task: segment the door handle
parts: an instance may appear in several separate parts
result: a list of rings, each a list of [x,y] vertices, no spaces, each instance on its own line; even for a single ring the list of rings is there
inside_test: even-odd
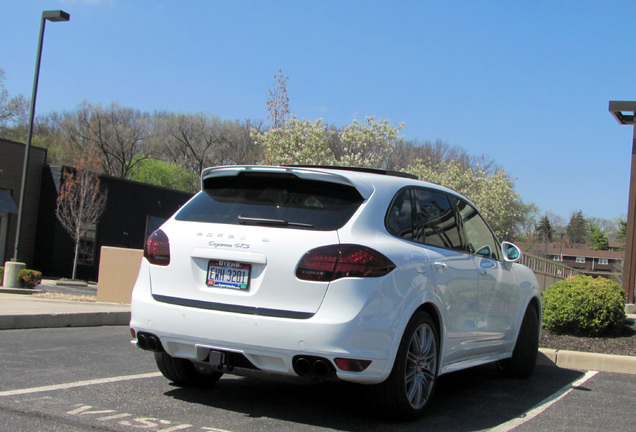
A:
[[[434,264],[435,268],[441,270],[441,269],[445,269],[447,266],[448,265],[442,262],[435,262]]]

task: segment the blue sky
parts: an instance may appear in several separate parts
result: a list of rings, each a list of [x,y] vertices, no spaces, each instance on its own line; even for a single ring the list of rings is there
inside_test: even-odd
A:
[[[440,140],[465,148],[470,154],[490,156],[512,176],[522,199],[561,216],[567,221],[573,211],[582,210],[586,216],[614,218],[627,212],[633,126],[620,126],[608,112],[609,100],[636,100],[636,56],[631,50],[634,23],[633,13],[625,1],[345,1],[270,1],[27,0],[0,0],[0,67],[6,74],[5,86],[13,96],[19,92],[30,98],[41,11],[61,8],[72,16],[69,23],[47,23],[36,109],[37,114],[75,109],[82,101],[106,104],[114,102],[144,111],[207,112],[228,120],[267,119],[266,100],[279,68],[289,77],[288,90],[291,112],[299,117],[342,126],[371,115],[406,125],[402,132],[407,139]]]

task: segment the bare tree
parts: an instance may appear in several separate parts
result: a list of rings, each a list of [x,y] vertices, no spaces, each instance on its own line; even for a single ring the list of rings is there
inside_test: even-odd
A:
[[[93,105],[85,103],[74,113],[66,113],[62,122],[62,128],[67,139],[83,150],[96,149],[101,162],[103,173],[128,179],[131,170],[139,161],[149,156],[145,151],[146,141],[150,135],[148,114],[129,108],[122,107],[114,103],[105,108],[100,105]]]
[[[230,141],[232,145],[230,147],[231,152],[229,153],[227,163],[242,164],[256,164],[260,162],[264,159],[264,149],[255,142],[250,131],[259,131],[263,129],[263,121],[256,121],[247,120],[243,122],[235,122],[234,127]]]
[[[5,77],[4,71],[0,68],[0,135],[6,138],[23,140],[26,135],[26,126],[29,106],[29,102],[24,96],[20,94],[11,98],[4,85]]]
[[[182,114],[172,116],[168,122],[168,138],[166,145],[171,154],[175,158],[174,162],[181,164],[183,167],[199,173],[206,167],[221,164],[223,159],[223,154],[228,144],[223,134],[222,128],[223,122],[219,117],[201,113],[196,115]]]
[[[263,154],[262,149],[255,144],[250,134],[250,129],[262,129],[262,122],[225,121],[216,116],[202,113],[196,114],[177,114],[161,113],[155,115],[155,122],[152,138],[152,153],[162,160],[180,165],[183,169],[200,174],[201,170],[209,166],[248,163],[258,163],[262,158]]]
[[[100,188],[100,181],[97,174],[89,169],[91,164],[98,159],[90,157],[79,163],[75,172],[64,172],[64,180],[57,201],[56,216],[64,228],[71,236],[75,244],[75,250],[72,276],[75,280],[79,253],[80,241],[90,227],[98,222],[105,208],[107,196],[107,191]]]
[[[289,78],[284,76],[281,69],[279,69],[279,74],[274,76],[275,81],[274,88],[269,90],[269,97],[267,101],[267,108],[269,112],[269,120],[273,129],[277,129],[283,127],[286,119],[290,114],[289,105],[289,99],[287,93],[287,82]]]

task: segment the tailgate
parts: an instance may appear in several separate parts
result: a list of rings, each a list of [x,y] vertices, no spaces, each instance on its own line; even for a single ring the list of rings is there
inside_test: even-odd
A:
[[[150,265],[151,294],[169,297],[175,303],[197,307],[233,311],[243,311],[247,308],[261,308],[276,311],[286,311],[314,313],[319,309],[329,284],[324,282],[303,281],[296,278],[295,273],[298,262],[306,252],[316,247],[338,243],[337,231],[312,231],[265,227],[195,223],[171,221],[162,228],[170,240],[170,264],[166,267]],[[193,302],[180,302],[176,299],[189,300]]]

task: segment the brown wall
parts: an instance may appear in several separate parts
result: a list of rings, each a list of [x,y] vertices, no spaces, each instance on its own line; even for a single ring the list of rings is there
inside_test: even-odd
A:
[[[103,246],[101,249],[101,256],[99,268],[99,272],[97,296],[97,301],[116,303],[131,303],[132,290],[138,275],[143,255],[143,250],[122,248]]]

